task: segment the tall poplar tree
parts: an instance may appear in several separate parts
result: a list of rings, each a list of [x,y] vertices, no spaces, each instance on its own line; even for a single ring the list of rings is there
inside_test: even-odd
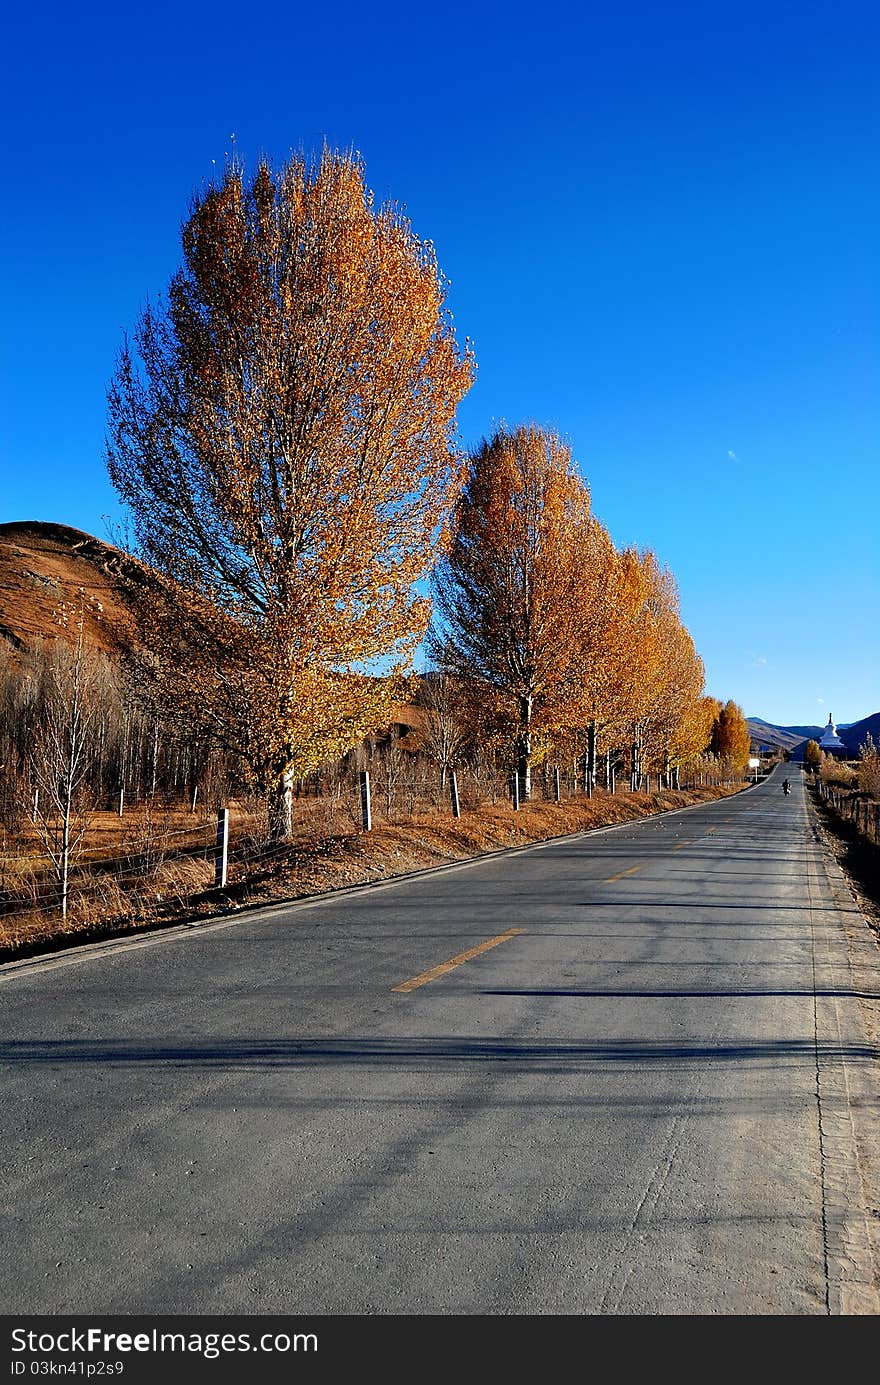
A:
[[[381,722],[400,692],[391,679],[371,676],[371,660],[402,671],[426,629],[430,605],[414,588],[433,560],[442,522],[460,487],[462,472],[454,441],[455,410],[473,377],[472,354],[458,347],[435,254],[394,206],[375,207],[358,159],[326,150],[315,164],[298,155],[277,172],[263,161],[249,182],[237,165],[195,199],[183,230],[183,261],[164,300],[146,309],[120,355],[109,395],[108,465],[112,480],[133,518],[137,552],[162,580],[140,588],[144,630],[158,687],[185,718],[209,725],[220,743],[242,755],[269,800],[273,836],[290,834],[292,781]]]
[[[434,574],[438,620],[431,633],[438,666],[488,690],[511,733],[522,798],[530,796],[534,731],[549,729],[568,696],[584,643],[581,631],[588,614],[597,570],[599,527],[591,516],[589,492],[573,466],[569,448],[552,432],[530,425],[500,430],[473,453],[468,481],[452,517],[451,546]]]
[[[746,719],[740,706],[729,699],[720,710],[712,729],[711,748],[714,754],[737,770],[744,768],[749,758],[751,739]]]

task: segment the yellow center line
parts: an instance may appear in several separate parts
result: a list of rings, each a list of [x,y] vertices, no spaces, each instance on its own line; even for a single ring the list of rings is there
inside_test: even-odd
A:
[[[688,842],[682,842],[673,847],[673,850],[676,851],[683,849],[691,844]]]
[[[631,867],[608,878],[604,883],[613,883],[641,871],[646,863]]]
[[[506,941],[525,932],[525,929],[513,928],[482,943],[398,985],[391,988],[393,992],[406,993],[437,979],[455,968]]]

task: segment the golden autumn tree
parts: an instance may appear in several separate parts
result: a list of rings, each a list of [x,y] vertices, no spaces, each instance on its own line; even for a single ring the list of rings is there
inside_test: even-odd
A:
[[[819,744],[815,739],[808,739],[804,747],[804,762],[809,770],[817,770],[821,763],[822,753]]]
[[[558,758],[583,761],[583,775],[594,782],[596,752],[601,740],[610,730],[614,690],[619,684],[623,651],[618,636],[619,607],[616,590],[617,554],[608,532],[595,517],[587,513],[582,518],[583,526],[579,541],[589,561],[579,565],[583,584],[577,595],[580,611],[575,627],[576,649],[567,680],[560,687],[554,700],[554,715],[550,729],[552,749]]]
[[[648,609],[653,657],[649,687],[649,703],[639,728],[646,762],[666,778],[667,786],[673,773],[696,747],[695,742],[704,732],[698,706],[704,683],[704,666],[680,617],[678,588],[671,571],[660,567],[652,554],[643,557],[645,575],[649,593]],[[699,749],[704,751],[707,743],[705,739]]]
[[[146,309],[120,355],[109,395],[108,464],[111,478],[133,517],[138,553],[162,580],[151,584],[145,628],[153,667],[169,701],[190,718],[210,725],[220,743],[243,754],[255,781],[268,795],[273,836],[290,834],[292,781],[329,755],[345,749],[384,718],[401,691],[392,678],[369,675],[380,657],[386,671],[406,668],[427,624],[430,604],[413,589],[433,561],[438,532],[464,478],[454,444],[454,411],[474,376],[472,354],[458,347],[433,249],[393,206],[375,207],[358,158],[326,150],[315,163],[297,155],[277,172],[263,161],[249,182],[237,165],[195,199],[183,231],[183,261],[164,300]]]
[[[651,550],[627,549],[620,556],[616,596],[618,611],[618,636],[623,648],[620,668],[622,676],[614,689],[617,706],[617,727],[624,729],[629,748],[632,788],[637,788],[647,771],[664,776],[668,788],[686,762],[707,748],[709,732],[701,702],[705,668],[680,617],[678,588],[670,569],[662,567]]]
[[[710,746],[713,731],[724,704],[720,699],[707,694],[703,697],[702,701],[704,705],[704,714],[708,719],[708,732],[706,746]]]
[[[578,629],[581,640],[567,724],[553,739],[558,752],[584,758],[584,776],[595,771],[596,750],[602,750],[617,764],[622,750],[630,762],[633,787],[637,787],[647,769],[664,775],[668,787],[685,763],[702,753],[708,745],[712,719],[702,706],[703,664],[680,617],[677,587],[670,571],[661,566],[652,551],[627,548],[617,552],[603,529],[598,541],[598,580],[584,598],[588,609]]]
[[[595,554],[590,544],[591,522],[589,492],[572,465],[570,450],[554,432],[529,425],[500,430],[472,454],[469,478],[452,516],[450,549],[438,566],[434,579],[438,621],[432,631],[432,647],[438,666],[488,690],[511,733],[522,798],[529,798],[534,735],[549,730],[557,719],[576,671],[586,600],[595,569]]]
[[[661,690],[662,658],[653,612],[657,594],[655,575],[660,571],[653,554],[629,548],[613,552],[602,577],[598,599],[599,621],[589,632],[591,644],[580,657],[584,673],[584,709],[595,724],[597,736],[606,750],[627,749],[634,781],[638,776],[648,718]]]
[[[724,705],[719,712],[713,727],[711,741],[711,749],[716,756],[738,770],[743,769],[749,758],[751,739],[746,720],[741,708],[730,699]]]
[[[681,718],[672,738],[670,749],[670,761],[675,775],[676,787],[680,787],[680,771],[686,768],[693,772],[703,764],[704,757],[710,746],[712,730],[717,712],[716,700],[701,694],[692,702],[686,704]]]

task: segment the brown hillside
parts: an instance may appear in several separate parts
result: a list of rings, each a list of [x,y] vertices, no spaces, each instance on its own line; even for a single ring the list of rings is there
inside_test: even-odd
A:
[[[140,566],[120,550],[84,532],[65,525],[35,521],[0,524],[0,658],[5,652],[14,658],[41,639],[65,638],[72,644],[76,639],[81,603],[83,611],[83,631],[86,644],[116,657],[135,644],[135,625],[126,601],[125,578],[142,579]],[[424,709],[407,704],[396,710],[391,721],[420,731],[424,723]]]
[[[30,648],[40,639],[64,638],[71,642],[75,641],[82,606],[84,640],[91,646],[116,655],[131,641],[134,626],[125,602],[123,573],[133,571],[137,566],[118,549],[79,530],[58,524],[29,521],[0,524],[0,648],[15,654]]]

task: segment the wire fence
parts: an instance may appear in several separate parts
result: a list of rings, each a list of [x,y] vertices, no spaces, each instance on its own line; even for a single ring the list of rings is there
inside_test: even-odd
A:
[[[121,818],[119,830],[127,849],[120,851],[118,843],[89,847],[68,863],[67,898],[79,911],[105,900],[109,910],[135,904],[150,891],[153,899],[176,894],[187,899],[207,890],[227,888],[229,871],[237,882],[261,870],[266,871],[290,859],[318,837],[344,838],[371,827],[373,804],[380,805],[386,823],[397,825],[408,816],[384,781],[372,784],[369,773],[359,772],[336,786],[333,792],[297,803],[299,836],[281,841],[269,839],[265,827],[250,813],[243,813],[230,830],[228,811],[181,827],[162,826],[148,814],[126,824]],[[32,836],[17,853],[0,853],[0,925],[31,915],[56,913],[61,907],[60,871],[53,866],[39,840]],[[448,782],[425,797],[406,792],[410,819],[419,811],[457,815],[458,785],[453,799]],[[513,810],[520,808],[515,776],[487,787],[474,781],[468,799],[471,807],[508,799]],[[594,791],[652,793],[673,787],[666,776],[642,776],[638,785],[608,783]],[[574,771],[557,777],[565,799],[592,795],[594,788]],[[534,776],[533,798],[546,801],[555,799],[552,776]],[[681,788],[708,786],[710,774],[693,775]],[[205,865],[200,878],[179,875],[180,867]],[[35,863],[42,849],[42,862]]]
[[[139,824],[126,851],[119,851],[119,843],[103,847],[89,846],[68,863],[67,897],[97,897],[107,890],[108,882],[124,884],[145,879],[167,864],[180,861],[207,859],[213,849],[215,822],[211,820],[181,828],[154,829],[150,824]],[[0,854],[0,920],[58,906],[62,893],[60,864],[52,865],[61,861],[60,849],[46,850],[39,840],[30,840],[20,852]]]
[[[852,823],[860,834],[875,844],[880,844],[880,804],[855,791],[837,788],[818,780],[816,787],[819,798],[836,812],[842,818]]]
[[[211,867],[202,889],[216,883],[215,859],[218,851],[217,818],[190,827],[153,832],[146,841],[142,833],[139,841],[125,852],[91,848],[70,865],[67,883],[68,898],[75,900],[96,899],[107,892],[108,884],[124,888],[140,884],[161,885],[163,880],[176,866],[204,862]],[[40,866],[33,863],[39,843],[31,841],[29,853],[0,854],[0,922],[39,912],[56,910],[60,905],[62,889],[60,879],[45,856]],[[282,860],[297,848],[295,841],[267,842],[247,819],[228,834],[227,861],[239,872]],[[4,879],[4,866],[30,873],[28,881]]]

